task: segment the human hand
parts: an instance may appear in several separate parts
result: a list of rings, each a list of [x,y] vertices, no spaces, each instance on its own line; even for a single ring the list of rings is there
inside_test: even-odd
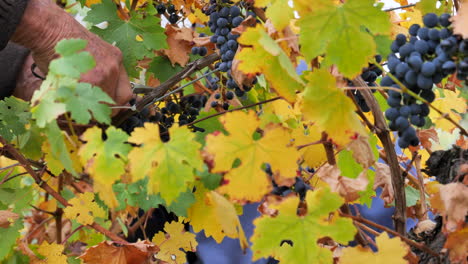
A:
[[[24,14],[20,24],[11,40],[30,49],[33,59],[40,70],[46,74],[50,62],[58,56],[54,50],[55,45],[62,39],[79,38],[87,40],[88,44],[85,50],[92,54],[96,62],[96,67],[90,71],[82,75],[80,80],[100,87],[113,98],[117,105],[126,105],[132,96],[131,86],[125,69],[122,62],[122,53],[118,48],[102,40],[97,36],[87,30],[72,17],[52,2],[48,0],[30,0]],[[113,114],[118,113],[114,110]]]

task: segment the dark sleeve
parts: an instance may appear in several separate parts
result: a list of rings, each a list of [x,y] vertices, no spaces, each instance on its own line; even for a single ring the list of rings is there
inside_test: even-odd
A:
[[[19,45],[10,42],[4,49],[0,51],[0,100],[2,100],[6,97],[11,96],[16,85],[16,80],[18,75],[22,69],[26,57],[29,53],[29,50]]]
[[[16,28],[19,23],[29,0],[0,0],[0,50],[5,48],[9,40],[15,31]]]

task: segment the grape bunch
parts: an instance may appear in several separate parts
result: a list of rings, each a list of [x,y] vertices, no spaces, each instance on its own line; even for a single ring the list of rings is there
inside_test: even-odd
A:
[[[377,86],[376,81],[378,77],[382,75],[382,71],[380,68],[373,64],[368,64],[370,65],[366,68],[365,68],[361,75],[361,78],[366,82],[369,87],[373,87]],[[371,110],[370,109],[366,103],[364,98],[360,92],[359,90],[352,90],[352,93],[355,100],[360,109],[364,112],[368,112]],[[376,62],[379,63],[382,61],[382,57],[380,55],[376,55],[375,58]],[[352,87],[353,86],[352,82],[348,80],[348,86]],[[373,89],[372,91],[373,93],[377,90]]]
[[[306,195],[307,191],[311,189],[310,185],[304,182],[303,178],[300,175],[295,178],[295,182],[293,186],[290,187],[286,186],[279,186],[273,179],[273,175],[270,164],[267,163],[264,170],[270,178],[272,182],[273,188],[272,194],[280,196],[286,196],[291,193],[296,192],[299,196],[301,200],[304,200]],[[313,173],[316,171],[312,168],[308,167],[304,168],[300,167],[298,173],[300,174],[302,170],[306,170],[309,173]]]
[[[390,72],[402,84],[414,93],[430,103],[435,100],[435,94],[432,89],[434,84],[440,83],[445,77],[456,72],[458,67],[457,79],[466,80],[468,73],[468,61],[465,57],[468,53],[468,42],[459,36],[453,34],[449,14],[443,14],[439,16],[433,13],[428,13],[423,18],[424,26],[413,24],[409,29],[409,37],[399,33],[391,45],[391,53],[388,58],[387,65]],[[389,121],[389,128],[394,131],[398,131],[399,138],[398,143],[399,147],[416,146],[420,143],[415,130],[411,125],[422,128],[426,123],[426,118],[429,113],[429,106],[406,93],[402,93],[395,90],[389,90],[387,102],[390,107],[384,114]],[[402,89],[389,75],[382,78],[380,85],[398,89]]]
[[[159,3],[156,7],[157,12],[161,15],[165,15],[167,10],[168,17],[167,17],[169,22],[172,24],[176,24],[178,22],[179,18],[179,17],[176,10],[174,5],[172,4],[167,5],[167,8],[164,3]]]
[[[145,122],[157,123],[159,127],[161,140],[165,142],[169,141],[169,135],[168,131],[176,122],[180,126],[189,124],[195,121],[197,118],[201,109],[207,104],[207,96],[199,94],[192,94],[194,95],[183,96],[178,102],[173,100],[166,101],[164,106],[160,107],[154,106],[146,107],[140,112],[135,114],[126,120],[120,127],[129,134],[137,127],[142,127]],[[204,132],[204,129],[191,124],[189,128],[196,132]]]
[[[215,68],[224,73],[227,73],[227,79],[225,85],[226,88],[235,92],[233,93],[229,91],[224,94],[220,94],[216,97],[232,100],[234,93],[237,97],[241,97],[253,87],[242,84],[241,88],[233,78],[231,74],[232,63],[239,46],[237,40],[239,35],[232,33],[232,29],[238,27],[243,22],[245,18],[251,16],[255,17],[255,13],[248,10],[244,16],[240,7],[236,5],[232,5],[232,2],[224,0],[218,4],[216,0],[210,0],[210,6],[203,12],[210,17],[208,24],[213,35],[211,36],[210,41],[215,44],[221,55],[221,62],[215,63]],[[225,103],[213,103],[213,107],[221,104],[226,110]],[[244,5],[246,4],[240,1],[239,5]],[[255,79],[252,84],[253,86],[255,83]]]

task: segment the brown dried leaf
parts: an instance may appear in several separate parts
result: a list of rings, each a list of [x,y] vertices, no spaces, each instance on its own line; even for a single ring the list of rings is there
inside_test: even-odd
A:
[[[463,36],[464,38],[468,38],[468,26],[467,28],[468,22],[468,2],[463,2],[465,3],[461,3],[461,6],[458,11],[457,15],[452,18],[452,22],[454,34],[459,34]]]
[[[450,249],[449,253],[450,259],[453,263],[466,263],[466,261],[468,257],[468,227],[465,227],[464,229],[456,231],[457,232],[452,233],[447,236],[447,240],[444,246],[444,248]]]
[[[421,142],[421,145],[426,149],[430,151],[431,151],[432,143],[430,140],[435,141],[433,142],[439,143],[439,140],[437,132],[434,128],[430,128],[432,129],[427,129],[418,131],[418,136]]]
[[[5,210],[0,210],[0,228],[7,228],[15,221],[19,218],[19,215],[15,213]]]
[[[332,191],[337,192],[343,197],[345,198],[346,202],[350,202],[355,200],[360,197],[359,192],[365,190],[368,184],[367,173],[364,171],[355,179],[353,179],[342,176],[340,170],[335,166],[326,164],[317,171],[317,176],[329,185]]]
[[[191,50],[192,46],[193,38],[194,40],[193,30],[189,28],[178,28],[167,24],[165,33],[167,36],[167,41],[169,49],[165,49],[162,53],[166,55],[171,62],[173,66],[177,63],[184,67],[188,63],[189,59],[189,54]]]
[[[359,135],[357,139],[353,140],[348,144],[347,149],[352,151],[353,155],[353,158],[360,164],[364,167],[364,169],[371,167],[375,162],[374,154],[373,153],[370,145],[368,141],[368,137]]]
[[[389,166],[383,163],[377,163],[375,164],[376,170],[376,174],[375,176],[373,189],[375,190],[379,187],[383,188],[382,189],[382,192],[380,196],[380,198],[384,200],[386,204],[389,204],[393,202],[394,198],[394,192],[391,179],[391,174]]]
[[[81,259],[87,264],[100,264],[104,263],[123,264],[146,264],[150,263],[152,256],[159,251],[159,248],[153,244],[147,241],[142,241],[134,243],[124,244],[116,244],[110,241],[103,241],[97,245],[89,248],[84,254],[79,257]]]
[[[432,196],[430,200],[432,207],[438,211],[445,219],[445,229],[449,232],[453,232],[459,229],[464,225],[465,217],[468,213],[468,187],[461,183],[450,183],[448,184],[439,186],[439,193]]]

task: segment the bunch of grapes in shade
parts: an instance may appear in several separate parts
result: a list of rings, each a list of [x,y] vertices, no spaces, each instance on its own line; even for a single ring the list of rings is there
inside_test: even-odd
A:
[[[179,20],[179,15],[178,15],[174,5],[172,4],[168,4],[167,6],[163,3],[159,3],[156,7],[157,12],[161,15],[165,15],[167,10],[168,20],[171,24],[176,24]]]
[[[434,84],[440,83],[448,75],[456,73],[456,77],[461,80],[466,80],[468,76],[468,54],[468,41],[457,35],[453,35],[449,14],[443,14],[439,16],[433,13],[428,13],[423,18],[424,25],[414,24],[409,28],[409,35],[398,34],[391,45],[391,52],[387,61],[387,66],[391,74],[403,85],[421,98],[430,103],[436,99],[433,89]],[[417,146],[420,142],[413,126],[422,127],[426,124],[426,119],[429,113],[428,105],[407,93],[400,92],[401,86],[388,75],[382,78],[380,85],[395,88],[388,91],[388,97],[387,102],[390,107],[384,114],[389,121],[389,128],[394,131],[398,131],[398,143],[399,147]]]
[[[194,95],[184,96],[177,102],[172,100],[166,101],[163,107],[150,106],[153,108],[151,112],[149,107],[145,108],[140,112],[135,114],[125,121],[120,127],[126,132],[130,134],[136,127],[142,127],[145,122],[149,122],[158,124],[161,138],[164,142],[169,141],[169,136],[168,129],[178,122],[178,126],[188,125],[191,130],[195,132],[204,132],[204,129],[190,124],[196,120],[200,111],[207,103],[207,96],[198,94],[192,94]]]
[[[304,167],[299,167],[298,174],[299,174],[295,179],[295,184],[289,187],[287,186],[280,186],[274,181],[273,176],[271,165],[267,163],[264,170],[270,178],[272,182],[273,188],[272,192],[270,193],[272,194],[280,196],[286,196],[293,192],[297,193],[302,201],[303,199],[304,201],[307,191],[311,189],[310,185],[307,184],[300,175],[303,170],[304,170],[308,173],[314,173],[315,171],[314,169],[309,167],[303,168]]]

